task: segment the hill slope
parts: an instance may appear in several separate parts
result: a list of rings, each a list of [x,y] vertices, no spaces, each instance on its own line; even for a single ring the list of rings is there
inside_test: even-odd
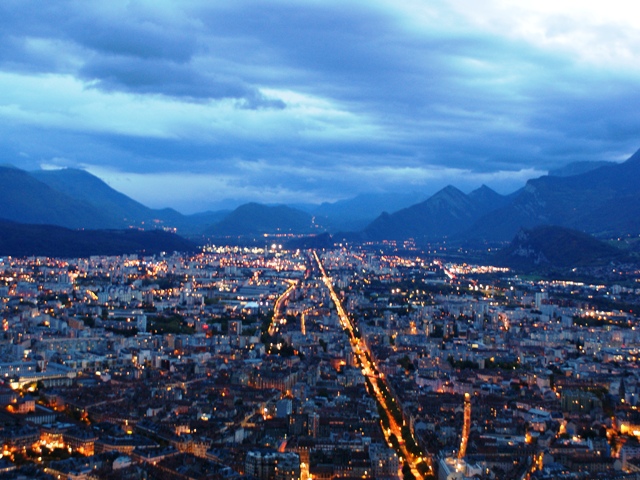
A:
[[[149,208],[112,188],[99,178],[83,170],[68,168],[56,170],[42,170],[30,172],[32,176],[55,190],[62,192],[78,201],[92,206],[112,218],[112,222],[122,228],[131,226],[151,228],[161,225],[175,227],[182,229],[197,229],[195,222],[172,209],[157,210]]]
[[[149,255],[164,252],[193,252],[197,250],[196,245],[174,234],[159,230],[143,231],[133,229],[127,230],[73,230],[58,226],[21,224],[0,220],[0,255],[20,257],[25,256],[78,257],[85,257],[93,255],[116,255],[142,253]]]
[[[118,222],[97,208],[54,189],[35,178],[25,171],[9,167],[0,167],[0,217],[13,221],[36,224],[54,224],[72,228],[111,228],[119,226]]]
[[[115,190],[97,177],[83,170],[69,168],[56,170],[44,170],[29,172],[13,167],[2,166],[0,170],[0,217],[12,221],[29,224],[42,224],[57,225],[69,228],[109,229],[135,227],[155,230],[159,226],[177,228],[181,233],[192,234],[201,234],[208,225],[224,217],[228,212],[205,212],[193,215],[183,215],[172,209],[152,209]]]
[[[567,267],[565,268],[605,265],[614,261],[621,261],[627,258],[626,253],[585,233],[563,227],[553,226],[539,226],[528,230],[522,229],[515,237],[509,246],[499,252],[496,257],[501,264],[514,268],[529,270],[541,267]]]
[[[235,236],[271,233],[309,233],[313,231],[311,215],[284,205],[278,206],[271,206],[255,203],[249,203],[240,206],[230,213],[222,220],[206,230],[206,234],[217,236]]]

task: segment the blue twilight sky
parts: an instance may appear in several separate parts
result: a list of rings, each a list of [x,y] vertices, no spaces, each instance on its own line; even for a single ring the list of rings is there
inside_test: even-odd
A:
[[[224,199],[287,203],[333,201],[363,192],[414,191],[427,195],[451,183],[466,192],[484,183],[507,194],[531,178],[575,160],[624,160],[640,147],[640,4],[626,0],[591,1],[409,0],[281,0],[79,1],[3,0],[0,4],[0,161],[26,169],[81,167],[99,176],[113,187],[152,207],[172,206],[185,213],[215,208]]]

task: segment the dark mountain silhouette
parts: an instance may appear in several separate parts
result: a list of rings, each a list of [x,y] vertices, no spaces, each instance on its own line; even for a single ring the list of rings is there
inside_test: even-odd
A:
[[[441,190],[425,201],[398,211],[392,214],[384,213],[365,228],[364,232],[367,238],[378,240],[389,239],[398,240],[412,238],[423,240],[435,240],[454,235],[463,231],[482,215],[503,206],[507,202],[507,198],[495,192],[485,185],[467,195],[453,186],[449,186]]]
[[[499,194],[487,186],[483,184],[482,186],[468,194],[468,198],[481,210],[486,211],[490,211],[507,203],[508,201],[507,197]]]
[[[135,229],[121,230],[73,230],[58,226],[44,225],[23,224],[0,220],[0,255],[20,257],[27,256],[78,257],[85,257],[93,255],[111,255],[134,254],[139,253],[149,255],[165,252],[195,252],[197,248],[195,244],[174,234],[160,230],[144,231]]]
[[[271,206],[255,203],[249,203],[240,206],[230,213],[222,220],[206,230],[207,235],[218,236],[234,236],[273,233],[313,233],[312,217],[307,213],[284,205],[276,206]]]
[[[181,233],[192,234],[202,233],[206,227],[223,218],[229,212],[204,212],[199,214],[185,216],[172,209],[151,209],[112,188],[100,179],[85,171],[77,169],[67,169],[27,172],[11,166],[1,166],[0,171],[0,218],[27,224],[40,224],[57,225],[69,228],[110,229],[135,227],[147,229],[156,229],[160,227],[177,228]]]
[[[520,229],[543,225],[558,225],[602,236],[640,233],[640,150],[624,163],[579,162],[546,176],[528,181],[524,188],[508,196],[503,196],[484,186],[467,195],[450,185],[424,201],[390,213],[382,213],[363,229],[358,237],[367,240],[399,240],[413,238],[419,241],[438,241],[444,239],[467,241],[509,241]],[[108,186],[105,182],[82,170],[70,169],[29,173],[12,167],[0,167],[0,218],[31,224],[54,224],[69,228],[110,229],[134,226],[153,229],[159,226],[176,228],[181,234],[234,236],[270,233],[320,233],[324,231],[354,231],[383,206],[401,206],[417,194],[395,195],[380,194],[361,195],[353,199],[315,206],[305,206],[314,216],[291,207],[262,205],[255,203],[243,205],[231,212],[208,212],[186,216],[172,209],[156,210],[147,207]]]
[[[60,191],[54,189],[22,170],[10,167],[0,167],[0,217],[17,222],[40,224],[54,224],[72,228],[114,228],[119,226],[117,221],[100,209],[91,205],[73,198]]]
[[[152,210],[127,196],[113,189],[100,179],[83,170],[68,168],[56,170],[43,170],[30,172],[32,176],[56,190],[62,192],[79,201],[87,203],[103,211],[107,212],[123,225],[143,223],[153,218]]]
[[[602,236],[640,233],[640,182],[640,150],[623,163],[604,166],[579,175],[564,177],[544,176],[527,182],[525,187],[508,206],[483,216],[465,234],[466,238],[504,241],[512,238],[520,228],[529,228],[539,225],[550,224],[563,226]]]
[[[62,192],[78,201],[96,208],[112,218],[112,224],[122,228],[132,226],[152,229],[162,226],[174,227],[187,233],[197,233],[203,231],[206,226],[223,217],[212,212],[205,214],[186,216],[170,208],[162,209],[152,209],[115,190],[103,181],[88,172],[78,169],[66,168],[57,170],[43,170],[31,172],[32,176],[46,184],[55,190]]]
[[[516,269],[529,270],[551,267],[562,267],[567,268],[597,266],[607,265],[612,262],[627,260],[627,253],[592,236],[579,231],[557,226],[538,226],[529,230],[525,229],[519,231],[509,245],[498,253],[496,257],[499,263]]]

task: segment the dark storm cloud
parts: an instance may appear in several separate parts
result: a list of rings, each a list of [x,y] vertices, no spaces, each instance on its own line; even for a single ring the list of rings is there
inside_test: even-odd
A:
[[[291,197],[330,199],[361,191],[411,188],[432,190],[463,179],[469,187],[490,180],[495,187],[517,187],[529,177],[576,160],[620,159],[637,148],[640,123],[633,107],[639,100],[637,68],[615,57],[611,66],[602,59],[635,46],[634,31],[605,25],[589,30],[566,14],[546,17],[531,6],[531,18],[504,11],[490,0],[482,9],[462,0],[463,14],[448,2],[432,2],[423,18],[419,2],[209,2],[43,2],[10,0],[0,4],[0,87],[1,145],[27,162],[100,166],[104,175],[130,171],[143,186],[143,174],[217,175],[225,181],[216,185],[220,195],[233,195],[233,187],[246,196],[252,188]],[[541,22],[544,28],[517,29],[520,21]],[[592,46],[605,49],[594,56],[588,52]]]
[[[76,49],[82,59],[75,73],[82,79],[94,82],[92,86],[107,91],[130,91],[136,93],[152,93],[197,99],[235,98],[241,100],[240,106],[246,108],[284,108],[283,102],[266,100],[257,89],[231,74],[198,70],[191,62],[197,51],[198,25],[195,19],[178,19],[149,15],[147,11],[132,8],[117,8],[112,11],[92,11],[87,5],[67,2],[60,2],[40,9],[33,5],[30,10],[25,6],[21,13],[5,8],[5,32],[0,53],[0,61],[10,70],[32,70],[44,72],[67,72],[69,67],[48,52],[38,52],[34,43],[39,44],[41,49],[45,47],[45,39],[56,44],[58,52],[64,58],[64,49]]]
[[[530,166],[540,147],[532,137],[553,142],[554,125],[547,123],[545,131],[527,132],[527,119],[535,107],[533,100],[523,102],[521,91],[555,66],[556,60],[550,55],[541,65],[538,52],[527,46],[500,43],[494,39],[471,34],[449,38],[427,32],[418,39],[397,30],[397,26],[378,13],[338,12],[333,7],[289,5],[279,8],[276,16],[265,7],[253,8],[240,15],[236,12],[215,13],[208,21],[212,28],[231,36],[239,35],[246,27],[264,49],[274,52],[273,57],[300,73],[289,80],[297,87],[340,99],[355,111],[372,115],[393,134],[388,138],[377,139],[377,148],[392,149],[413,158],[421,158],[432,164],[486,171],[498,168],[518,169]],[[367,164],[387,159],[373,157],[362,161]],[[529,143],[513,145],[514,136]]]
[[[0,24],[5,32],[23,38],[50,38],[70,41],[93,51],[105,54],[122,55],[140,58],[161,58],[177,62],[187,62],[196,50],[196,42],[187,20],[164,15],[151,9],[136,8],[137,2],[87,2],[64,0],[53,2],[25,1],[9,1],[0,4]]]
[[[131,18],[127,16],[106,19],[100,16],[92,18],[74,18],[68,22],[65,33],[77,43],[95,51],[110,55],[124,56],[142,59],[161,59],[178,63],[186,63],[191,59],[196,49],[196,43],[193,36],[187,32],[171,28],[171,24],[153,22],[143,18]]]
[[[78,73],[79,77],[91,82],[92,87],[108,91],[124,91],[143,94],[157,94],[201,100],[230,98],[243,100],[240,106],[247,108],[285,108],[283,101],[265,99],[256,88],[248,85],[240,79],[201,72],[191,66],[164,62],[158,59],[132,60],[127,57],[107,57],[97,59],[83,66]]]

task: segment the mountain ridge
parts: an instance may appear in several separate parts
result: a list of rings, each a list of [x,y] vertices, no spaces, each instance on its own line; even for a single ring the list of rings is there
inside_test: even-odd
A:
[[[93,206],[87,205],[55,189],[40,181],[25,171],[12,167],[0,167],[0,204],[2,208],[1,216],[8,220],[25,223],[42,224],[55,224],[70,228],[113,228],[119,226],[108,215]]]
[[[426,200],[391,214],[385,212],[363,230],[367,238],[378,240],[388,239],[395,240],[403,240],[409,238],[424,240],[433,240],[458,234],[470,225],[474,219],[487,212],[506,201],[505,197],[485,186],[479,188],[467,195],[455,187],[450,185],[437,192]]]
[[[420,193],[359,195],[350,200],[304,207],[306,211],[283,205],[265,205],[251,202],[226,212],[205,212],[186,216],[172,209],[151,209],[113,189],[102,180],[83,170],[68,169],[28,172],[12,166],[0,167],[0,204],[3,218],[16,222],[40,224],[54,224],[70,228],[124,228],[132,226],[146,228],[177,228],[179,232],[194,235],[253,235],[263,233],[290,233],[301,234],[350,231],[353,237],[365,240],[405,240],[410,238],[425,242],[446,240],[461,242],[486,241],[507,242],[521,229],[546,224],[559,225],[603,236],[624,233],[640,233],[640,189],[636,180],[640,175],[640,149],[624,162],[573,166],[568,166],[569,176],[547,175],[529,180],[523,188],[509,195],[501,195],[484,185],[467,194],[450,184],[424,200],[393,211],[383,211],[366,224],[365,219],[383,205],[396,206],[420,197]]]
[[[179,225],[184,228],[189,218],[170,208],[158,209],[152,209],[114,189],[101,179],[84,170],[71,168],[51,170],[40,170],[28,172],[35,178],[46,184],[55,190],[63,192],[78,201],[90,205],[103,212],[108,212],[114,224],[124,228],[131,227],[156,226],[168,225],[175,226]]]
[[[640,215],[622,216],[619,212],[630,209],[626,202],[632,201],[635,205],[640,198],[640,188],[637,183],[637,179],[640,175],[640,149],[626,161],[619,164],[608,165],[577,175],[565,177],[544,176],[529,180],[522,191],[505,207],[485,215],[476,221],[461,237],[468,238],[501,241],[509,240],[521,228],[531,228],[538,225],[552,224],[603,235],[621,233],[640,233]]]

